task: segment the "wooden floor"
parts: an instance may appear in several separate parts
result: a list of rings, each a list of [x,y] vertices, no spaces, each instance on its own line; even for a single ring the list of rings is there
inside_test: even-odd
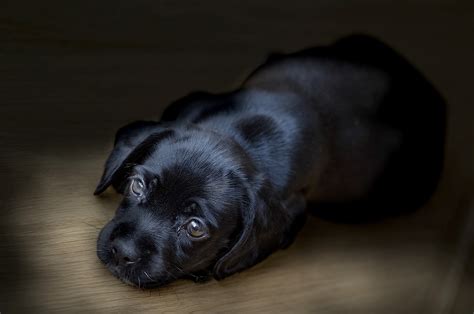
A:
[[[238,1],[67,1],[0,1],[0,313],[29,312],[245,312],[379,313],[473,313],[474,307],[474,19],[473,1],[379,1],[371,0],[331,1],[255,1],[245,5]],[[95,243],[100,228],[112,217],[119,198],[111,192],[99,198],[92,195],[117,128],[132,120],[157,118],[168,103],[192,90],[201,89],[217,92],[232,88],[272,50],[291,51],[312,45],[324,44],[350,32],[367,32],[380,37],[408,57],[441,91],[449,103],[449,123],[446,166],[438,191],[430,203],[416,213],[371,224],[336,224],[312,217],[292,247],[276,254],[256,267],[220,282],[212,281],[201,285],[182,280],[157,290],[144,291],[124,285],[108,273],[95,256]]]

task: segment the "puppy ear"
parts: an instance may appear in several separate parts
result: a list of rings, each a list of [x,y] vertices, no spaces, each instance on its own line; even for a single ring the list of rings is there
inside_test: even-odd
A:
[[[115,138],[114,146],[105,164],[105,168],[101,179],[94,193],[94,196],[100,194],[108,188],[114,181],[114,177],[130,153],[152,133],[161,130],[161,128],[158,122],[146,121],[137,121],[120,128],[117,132]]]
[[[304,205],[296,210],[292,208],[287,208],[286,203],[280,200],[277,196],[268,180],[264,180],[260,183],[252,183],[248,189],[248,202],[242,208],[242,230],[237,240],[232,248],[223,256],[217,261],[214,267],[214,277],[219,280],[250,267],[264,259],[273,252],[281,248],[285,248],[291,243],[304,222],[306,216],[304,212]]]

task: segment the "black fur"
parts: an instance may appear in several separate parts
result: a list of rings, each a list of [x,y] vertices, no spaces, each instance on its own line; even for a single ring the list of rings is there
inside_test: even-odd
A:
[[[95,193],[100,194],[110,185],[125,196],[115,216],[101,231],[98,241],[98,256],[116,276],[131,284],[147,287],[161,285],[178,278],[192,278],[199,281],[211,275],[221,279],[252,266],[276,250],[289,246],[305,221],[307,202],[311,202],[315,211],[328,217],[373,217],[415,208],[424,203],[434,191],[442,168],[445,122],[445,104],[438,92],[405,60],[384,44],[368,36],[350,36],[326,47],[317,47],[286,55],[274,55],[252,73],[239,89],[226,94],[192,93],[170,105],[163,114],[160,122],[140,121],[123,127],[117,133],[114,147],[106,163],[104,173]],[[193,237],[191,226],[200,226]]]

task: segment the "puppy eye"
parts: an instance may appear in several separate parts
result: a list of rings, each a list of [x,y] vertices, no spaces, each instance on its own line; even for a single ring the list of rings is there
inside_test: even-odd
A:
[[[203,222],[198,219],[194,218],[187,223],[186,228],[188,235],[194,238],[202,238],[206,236],[207,234],[207,229]]]
[[[139,197],[143,195],[145,186],[143,181],[140,179],[133,179],[131,183],[130,190],[136,197]]]

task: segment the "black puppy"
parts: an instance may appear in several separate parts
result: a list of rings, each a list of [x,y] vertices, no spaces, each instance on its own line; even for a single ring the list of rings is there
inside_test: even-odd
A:
[[[435,89],[405,60],[381,42],[366,36],[350,36],[326,47],[318,47],[287,55],[273,55],[250,75],[238,90],[223,94],[193,93],[175,102],[166,109],[160,122],[139,121],[121,128],[117,133],[114,147],[106,163],[104,174],[94,194],[100,194],[110,185],[125,196],[115,216],[101,231],[98,241],[98,256],[114,275],[131,284],[146,287],[161,285],[178,278],[191,277],[197,279],[212,275],[219,280],[254,265],[275,251],[289,246],[304,223],[308,200],[319,206],[339,207],[351,210],[352,216],[390,212],[417,207],[427,200],[435,188],[442,167],[445,118],[445,103]]]

